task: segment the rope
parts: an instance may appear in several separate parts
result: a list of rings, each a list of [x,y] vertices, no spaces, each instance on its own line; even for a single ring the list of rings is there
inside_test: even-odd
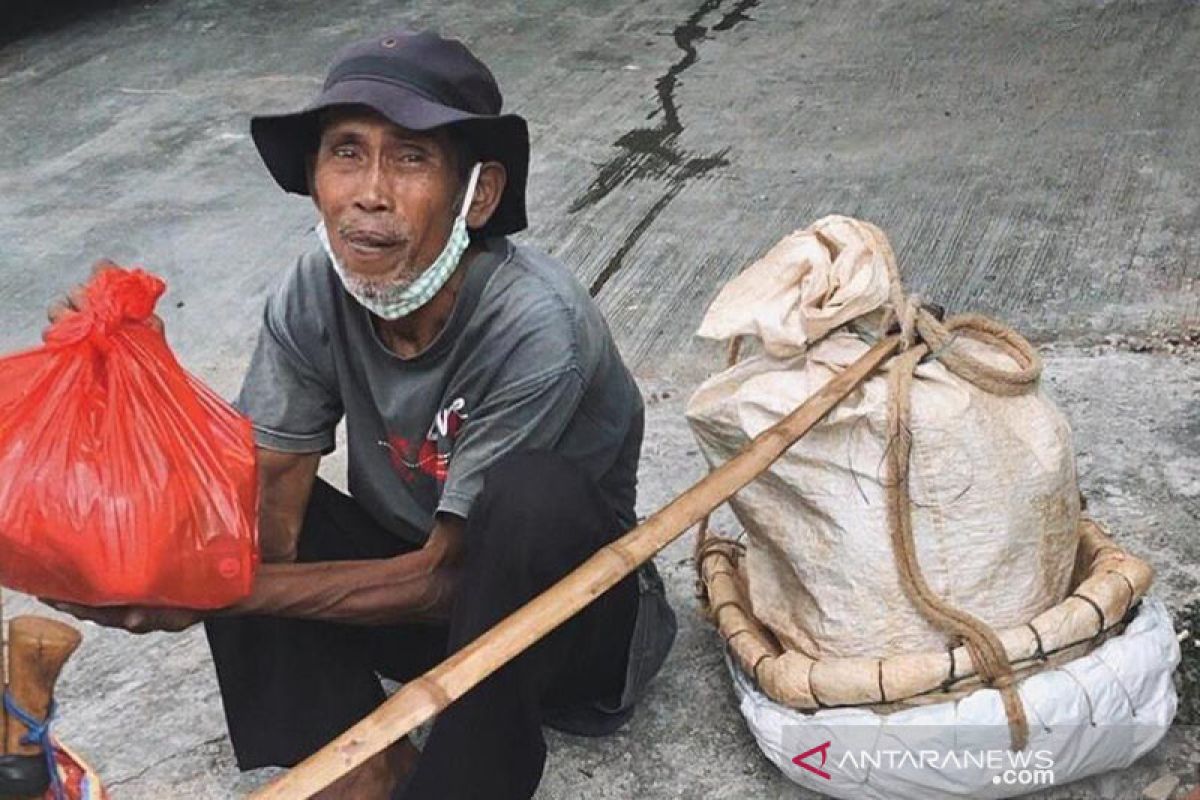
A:
[[[47,765],[52,793],[55,800],[66,800],[65,788],[58,770],[55,754],[54,740],[51,731],[51,725],[56,712],[55,702],[51,700],[45,720],[38,720],[16,703],[10,692],[6,689],[3,696],[3,706],[8,713],[28,729],[20,740],[20,744],[40,747]]]
[[[921,303],[919,296],[904,294],[893,251],[883,238],[877,239],[890,279],[890,306],[884,321],[885,329],[899,323],[901,334],[901,351],[894,357],[888,376],[888,444],[885,463],[888,520],[895,564],[906,596],[928,622],[943,632],[962,639],[982,680],[1000,691],[1009,724],[1013,750],[1023,750],[1028,740],[1028,721],[1015,685],[1013,668],[995,631],[981,620],[945,601],[928,585],[918,562],[912,527],[909,468],[912,445],[911,416],[911,390],[916,367],[928,354],[937,359],[953,374],[987,392],[1008,397],[1026,392],[1036,383],[1041,371],[1040,359],[1028,342],[1011,328],[979,315],[961,315],[940,323]],[[954,347],[955,339],[963,335],[999,349],[1015,361],[1017,369],[1002,369],[982,361]]]

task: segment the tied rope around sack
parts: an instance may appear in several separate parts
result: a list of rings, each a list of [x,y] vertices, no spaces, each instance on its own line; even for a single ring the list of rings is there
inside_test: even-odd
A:
[[[911,389],[916,367],[928,355],[940,361],[952,374],[993,395],[1014,396],[1027,392],[1036,384],[1042,369],[1040,358],[1027,340],[1010,327],[977,314],[956,315],[942,323],[922,305],[918,295],[905,295],[894,255],[886,240],[880,238],[879,245],[888,269],[890,306],[883,323],[883,333],[899,324],[901,342],[888,376],[888,443],[885,468],[888,524],[896,567],[907,598],[932,626],[963,641],[982,680],[999,690],[1007,714],[1013,751],[1024,750],[1028,740],[1028,721],[1014,681],[1013,668],[995,631],[985,622],[945,601],[928,585],[918,562],[912,527],[911,499],[909,493],[909,463],[912,446],[911,415]],[[995,367],[952,347],[952,343],[961,335],[1000,349],[1018,365],[1016,370]]]

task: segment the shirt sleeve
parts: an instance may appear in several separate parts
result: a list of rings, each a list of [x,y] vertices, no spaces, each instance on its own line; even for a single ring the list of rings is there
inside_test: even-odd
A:
[[[453,452],[446,481],[437,511],[466,518],[475,499],[482,487],[484,474],[488,468],[506,454],[519,451],[553,449],[578,409],[585,389],[584,377],[577,366],[569,365],[502,389],[484,400],[465,422]]]
[[[266,449],[289,453],[330,453],[335,447],[335,429],[344,412],[339,395],[329,375],[323,374],[305,354],[300,342],[307,338],[287,326],[286,303],[277,295],[267,304],[257,344],[235,405],[252,420],[257,445]]]

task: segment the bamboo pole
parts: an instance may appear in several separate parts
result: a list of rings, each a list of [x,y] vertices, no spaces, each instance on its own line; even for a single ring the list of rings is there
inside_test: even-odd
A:
[[[376,710],[280,778],[252,795],[250,800],[294,800],[308,798],[422,724],[558,626],[565,622],[756,478],[895,352],[900,340],[890,336],[875,345],[780,422],[760,434],[740,452],[637,527],[599,551],[564,578],[421,677],[409,682]]]

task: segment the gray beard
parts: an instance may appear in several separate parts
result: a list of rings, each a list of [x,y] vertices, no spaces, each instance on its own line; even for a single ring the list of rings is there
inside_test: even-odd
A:
[[[379,299],[388,300],[393,298],[403,292],[419,277],[420,273],[414,274],[404,274],[396,278],[391,279],[375,280],[358,276],[344,269],[344,279],[352,293],[373,300]]]

